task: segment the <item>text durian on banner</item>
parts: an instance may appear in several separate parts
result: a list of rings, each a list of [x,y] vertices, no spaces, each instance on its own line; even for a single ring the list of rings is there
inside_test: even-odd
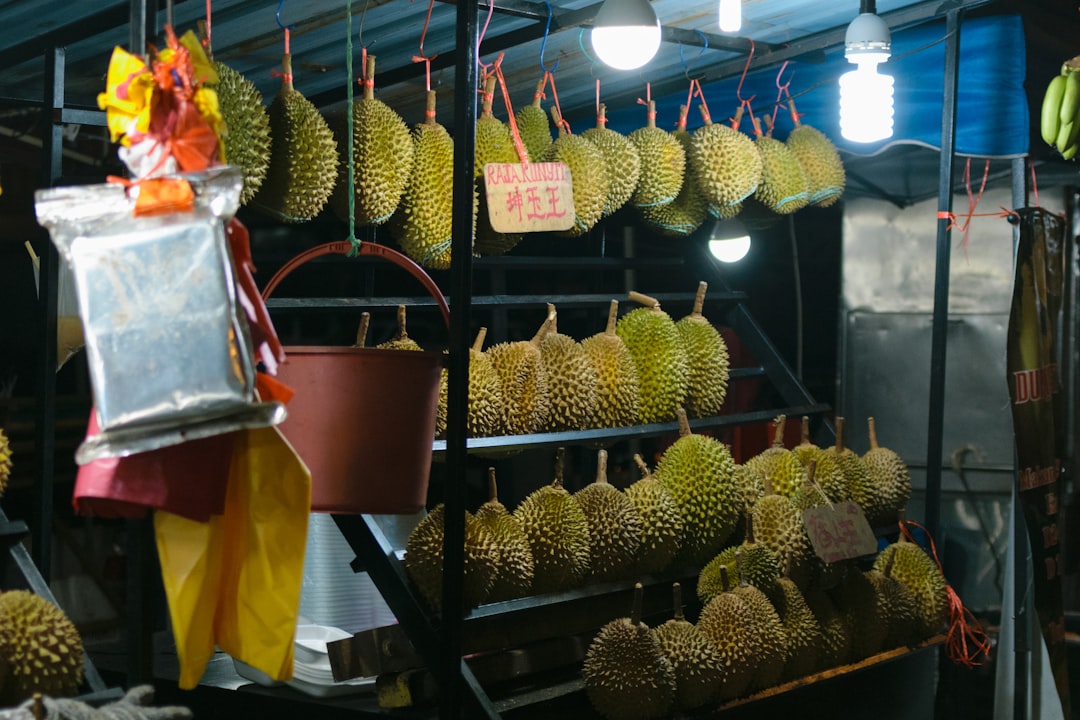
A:
[[[1066,258],[1064,243],[1066,224],[1064,218],[1040,208],[1024,208],[1017,211],[1020,219],[1013,294],[1007,337],[1007,371],[1017,455],[1018,495],[1028,530],[1033,568],[1035,606],[1065,718],[1071,717],[1061,574],[1063,570],[1059,528],[1066,426],[1065,401],[1059,373],[1063,350],[1061,334]]]

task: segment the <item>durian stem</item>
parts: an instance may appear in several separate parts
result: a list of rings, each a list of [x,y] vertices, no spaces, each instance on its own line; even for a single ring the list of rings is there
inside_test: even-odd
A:
[[[772,448],[782,448],[784,439],[784,429],[786,425],[786,416],[782,414],[774,418],[774,436],[772,444]]]
[[[892,572],[896,556],[896,551],[894,550],[888,557],[884,568],[883,569],[883,575],[886,577],[891,577],[891,572]]]
[[[767,496],[775,494],[773,490],[772,482],[768,474],[763,473],[762,477],[763,487]]]
[[[793,124],[795,128],[801,127],[801,123],[798,112],[796,110],[795,104],[793,98],[789,97],[788,102],[788,107]]]
[[[482,113],[487,116],[492,115],[492,108],[494,95],[497,79],[495,75],[491,75],[485,82],[483,96]]]
[[[617,321],[618,307],[618,300],[612,299],[609,305],[609,313],[607,323],[605,330],[605,334],[610,335],[614,335]]]
[[[656,127],[655,119],[656,117],[656,107],[655,100],[649,100],[647,107],[647,127],[652,128]]]
[[[811,460],[809,464],[806,468],[806,472],[807,482],[814,483],[815,481],[815,474],[816,470],[817,462],[816,460]]]
[[[746,522],[745,539],[747,544],[753,544],[755,540],[753,525],[752,513],[748,506],[746,516]]]
[[[677,124],[677,130],[682,131],[686,131],[687,121],[687,117],[688,109],[686,105],[680,105],[679,116]]]
[[[708,285],[706,281],[700,281],[698,286],[692,311],[692,317],[701,317],[703,314],[703,307]]]
[[[406,305],[397,305],[397,339],[401,340],[407,338],[406,319]]]
[[[836,436],[835,451],[840,454],[844,449],[843,435],[844,423],[844,419],[841,415],[836,418]]]
[[[542,77],[537,83],[535,89],[532,104],[534,107],[541,108],[541,100],[546,83],[546,77]]]
[[[363,98],[367,100],[373,99],[373,93],[375,69],[375,55],[367,55],[367,62],[365,70]]]
[[[679,407],[676,411],[680,437],[685,437],[691,434],[691,429],[689,425],[688,418],[685,409]]]
[[[763,115],[763,121],[766,127],[768,137],[772,137],[773,127],[773,120],[770,114],[767,113]]]
[[[598,450],[598,467],[595,482],[601,484],[607,484],[607,466],[608,454],[605,449],[602,448]]]
[[[365,311],[361,313],[361,315],[356,336],[356,341],[354,347],[362,348],[365,347],[366,339],[370,323],[370,313]]]
[[[285,54],[282,58],[282,86],[289,90],[293,90],[292,72],[291,55]]]
[[[483,343],[486,338],[487,328],[482,326],[479,330],[471,348],[477,352],[482,352]]]
[[[736,548],[734,555],[736,565],[736,569],[739,576],[739,587],[747,585],[745,574],[743,567],[742,549]]]
[[[649,469],[643,458],[640,453],[635,453],[633,458],[643,478],[648,476],[651,474]]]
[[[744,106],[740,105],[735,114],[733,121],[733,129],[738,129],[741,124],[742,118],[744,114]],[[702,110],[704,114],[706,112],[703,106]]]
[[[535,345],[539,345],[547,334],[552,331],[552,327],[556,318],[552,309],[554,307],[549,305],[549,309],[548,314],[544,321],[534,336],[531,341]]]
[[[641,623],[643,599],[643,585],[639,582],[634,585],[634,594],[630,619],[633,626],[636,626]]]
[[[606,127],[606,104],[601,103],[598,109],[596,127],[598,128],[602,128]]]
[[[879,448],[876,432],[875,421],[872,416],[867,418],[871,450],[875,450]]]
[[[729,592],[731,589],[729,574],[726,566],[721,565],[719,569],[721,585],[723,592]]]
[[[560,447],[556,449],[555,464],[555,475],[553,483],[554,486],[559,487],[563,486],[564,474],[564,467],[565,447]]]
[[[801,445],[809,445],[811,444],[809,436],[809,416],[804,415],[802,419],[801,428]]]
[[[681,588],[681,584],[678,582],[674,582],[672,587],[673,595],[673,600],[674,618],[677,620],[684,620],[683,605]]]
[[[655,309],[660,309],[660,304],[658,300],[652,297],[636,291],[630,291],[628,294],[628,298],[631,302],[635,302],[643,306]]]
[[[551,303],[547,303],[548,319],[550,323],[550,326],[548,330],[549,333],[557,333],[557,313],[555,305]]]
[[[488,479],[489,501],[497,501],[498,495],[495,467],[488,467]]]
[[[425,124],[432,125],[436,124],[435,120],[436,108],[436,96],[435,91],[431,90],[426,92],[425,120]]]

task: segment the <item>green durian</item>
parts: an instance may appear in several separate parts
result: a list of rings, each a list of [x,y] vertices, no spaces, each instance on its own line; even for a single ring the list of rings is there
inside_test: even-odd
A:
[[[640,176],[631,200],[636,207],[640,208],[666,204],[674,201],[682,187],[686,168],[686,155],[682,145],[672,134],[656,126],[655,119],[656,110],[654,101],[649,101],[647,120],[646,126],[633,131],[628,137],[637,149],[640,159]]]
[[[628,298],[644,306],[634,309],[618,320],[615,332],[625,343],[634,360],[639,386],[639,421],[644,424],[674,420],[676,410],[685,402],[689,381],[689,370],[685,353],[674,322],[655,299],[632,291]]]

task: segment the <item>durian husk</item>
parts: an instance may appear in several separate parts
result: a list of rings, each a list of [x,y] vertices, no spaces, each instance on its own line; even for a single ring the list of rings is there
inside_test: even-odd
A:
[[[52,697],[65,697],[75,695],[82,681],[84,654],[82,641],[76,627],[61,609],[44,598],[22,589],[0,593],[0,668],[7,670],[0,673],[0,706],[14,706],[38,693]]]
[[[495,469],[490,467],[488,471],[489,489],[489,500],[479,507],[475,515],[477,521],[488,530],[494,540],[498,559],[495,566],[495,576],[488,600],[494,602],[526,596],[531,590],[535,567],[528,539],[519,520],[509,513],[506,507],[499,501]]]
[[[616,325],[616,332],[625,343],[633,357],[639,383],[639,421],[644,424],[671,421],[685,401],[689,380],[689,371],[686,358],[675,323],[655,299],[637,292],[630,292],[629,299],[642,305],[620,318]]]
[[[878,444],[874,417],[868,417],[868,425],[870,440],[870,448],[861,458],[870,476],[872,485],[878,489],[877,503],[867,511],[868,519],[873,526],[887,525],[897,522],[900,513],[904,512],[912,491],[909,471],[906,464],[897,453]]]
[[[585,130],[581,135],[595,144],[604,155],[609,183],[607,197],[603,213],[604,217],[610,216],[621,208],[628,202],[636,187],[640,177],[641,161],[636,147],[626,136],[606,127],[606,108],[604,104],[599,104],[596,127]]]
[[[480,255],[501,255],[513,248],[524,238],[520,233],[505,234],[495,231],[490,223],[484,175],[486,163],[516,164],[521,162],[509,127],[493,116],[492,103],[497,77],[492,76],[487,79],[483,99],[482,112],[476,123],[474,173],[478,206],[474,251]]]
[[[597,410],[597,373],[589,357],[579,343],[571,337],[557,331],[557,315],[554,305],[548,304],[550,325],[539,346],[547,380],[550,410],[543,429],[554,432],[580,430],[593,427]]]
[[[724,568],[721,572],[722,586],[725,590],[704,605],[696,626],[722,655],[725,672],[720,688],[719,697],[724,701],[743,695],[754,677],[759,665],[762,646],[761,638],[754,626],[754,614],[746,600],[732,590]]]
[[[768,477],[766,479],[766,495],[756,502],[752,510],[753,525],[758,541],[766,545],[776,553],[782,567],[787,568],[789,577],[803,590],[807,588],[814,576],[816,559],[800,513],[790,498],[772,492]]]
[[[788,641],[788,659],[783,671],[782,680],[794,680],[813,673],[819,666],[821,653],[825,642],[821,627],[798,587],[788,577],[781,577],[778,581],[779,594],[774,602]]]
[[[293,87],[291,55],[284,55],[282,62],[283,80],[281,88],[268,110],[271,132],[271,148],[270,163],[265,179],[250,204],[284,222],[298,223],[310,220],[317,216],[326,204],[336,183],[339,158],[335,137],[325,120],[312,103]]]
[[[682,542],[684,531],[683,521],[676,502],[668,490],[654,477],[640,454],[634,454],[634,460],[641,472],[641,478],[627,488],[626,493],[637,509],[642,520],[642,534],[636,566],[637,571],[642,574],[658,573],[668,568],[677,555]]]
[[[819,485],[830,502],[837,503],[842,502],[848,499],[848,495],[844,475],[832,454],[812,443],[810,439],[809,424],[809,416],[803,416],[801,426],[801,442],[791,450],[806,469],[810,467],[811,463],[815,464],[814,480]]]
[[[800,459],[783,445],[786,416],[780,415],[774,421],[774,437],[772,446],[746,461],[746,465],[769,479],[775,492],[786,497],[791,498],[802,484],[806,477],[805,469]]]
[[[539,345],[550,330],[552,319],[549,315],[531,340],[500,343],[488,349],[486,353],[501,382],[504,405],[504,416],[507,434],[526,434],[536,432],[545,427],[551,410],[548,380]]]
[[[573,494],[573,498],[581,508],[588,522],[590,543],[590,576],[599,581],[620,579],[630,574],[638,555],[643,529],[643,521],[633,501],[607,481],[607,451],[601,448],[598,452],[598,467],[595,481]]]
[[[548,146],[542,157],[542,162],[562,162],[570,169],[575,217],[573,227],[561,234],[570,237],[580,236],[588,232],[601,218],[607,203],[609,185],[606,162],[603,154],[597,146],[583,136],[570,134],[562,122],[557,109],[553,107],[551,111],[553,119],[559,128],[559,137]]]
[[[9,441],[1,427],[0,430],[0,497],[2,497],[10,480],[13,465],[12,456],[12,452]]]
[[[539,162],[548,147],[553,141],[548,115],[541,106],[546,79],[542,78],[537,83],[532,102],[519,108],[515,116],[520,136],[526,148],[530,162]]]
[[[874,517],[885,504],[883,489],[876,485],[861,457],[845,446],[844,439],[845,420],[841,415],[835,419],[836,429],[836,444],[825,451],[834,460],[844,476],[845,488],[849,498],[858,504],[868,518]]]
[[[406,324],[406,316],[407,310],[405,305],[398,305],[396,313],[397,325],[397,331],[393,338],[376,346],[376,349],[389,350],[418,351],[422,351],[423,348],[415,341],[408,336]]]
[[[761,156],[751,139],[743,133],[725,124],[714,124],[704,105],[699,105],[705,124],[693,133],[688,154],[691,169],[697,180],[697,184],[715,216],[726,220],[737,214],[741,202],[754,193],[761,181],[762,171]],[[741,110],[737,117],[741,119]]]
[[[724,659],[717,648],[691,623],[686,620],[683,611],[680,582],[673,583],[674,617],[657,627],[654,631],[668,660],[673,665],[676,681],[675,705],[684,710],[696,708],[706,704],[718,696],[725,672]]]
[[[623,340],[615,332],[619,302],[613,299],[610,303],[607,326],[604,331],[581,341],[582,349],[593,365],[597,377],[596,396],[597,403],[595,415],[596,427],[621,427],[635,424],[639,416],[639,382],[633,356]]]
[[[762,160],[762,171],[761,180],[753,196],[772,212],[783,215],[792,213],[806,206],[809,201],[809,182],[806,175],[793,152],[783,143],[768,135],[760,134],[753,140]]]
[[[691,313],[675,323],[688,364],[688,388],[684,406],[689,417],[698,418],[719,415],[726,396],[730,370],[730,359],[726,344],[718,330],[702,314],[707,285],[706,281],[700,281]]]
[[[948,594],[946,581],[934,560],[920,546],[902,539],[885,548],[875,560],[873,569],[882,572],[890,566],[890,576],[904,584],[913,596],[918,616],[918,635],[921,640],[942,631],[948,618]]]
[[[785,143],[795,156],[807,176],[809,187],[809,203],[819,207],[827,207],[833,205],[842,196],[846,182],[846,174],[837,149],[828,137],[818,129],[802,124],[792,102],[789,104],[795,127],[788,136]]]
[[[406,543],[403,561],[407,573],[427,603],[437,612],[442,610],[443,545],[445,514],[444,506],[440,503],[428,513],[412,531]],[[484,602],[488,596],[495,580],[499,556],[495,540],[485,526],[478,522],[472,514],[467,512],[465,520],[465,544],[463,574],[463,601],[465,608],[472,608]]]
[[[696,231],[704,222],[708,214],[708,202],[698,186],[696,175],[691,172],[684,172],[682,185],[676,198],[669,203],[638,208],[642,218],[649,227],[666,236],[673,237],[685,237]],[[681,144],[685,152],[689,152],[692,137],[686,130],[686,117],[687,109],[685,105],[680,107],[680,117],[678,127],[672,134]]]
[[[686,154],[682,144],[670,133],[656,126],[655,119],[655,101],[650,101],[648,106],[647,125],[634,131],[628,136],[638,150],[641,170],[639,180],[631,199],[634,205],[639,208],[661,205],[674,201],[682,187],[686,166]]]
[[[215,87],[225,127],[222,139],[226,162],[240,167],[243,175],[243,186],[239,202],[245,205],[251,201],[265,180],[270,163],[271,149],[270,122],[261,94],[254,84],[223,63],[214,62],[219,82]]]
[[[467,432],[469,437],[479,437],[504,434],[505,430],[504,412],[505,406],[502,389],[502,383],[489,358],[482,351],[487,331],[487,327],[481,327],[470,350],[467,425]],[[448,385],[448,371],[443,369],[440,376],[439,395],[436,417],[436,437],[443,437],[446,431],[447,419]]]

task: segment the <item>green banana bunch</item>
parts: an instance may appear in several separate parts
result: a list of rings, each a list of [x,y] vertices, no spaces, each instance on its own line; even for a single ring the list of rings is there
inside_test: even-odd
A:
[[[1048,83],[1041,108],[1040,125],[1041,135],[1044,141],[1058,150],[1064,159],[1072,159],[1080,149],[1080,56],[1064,63],[1059,74]]]

